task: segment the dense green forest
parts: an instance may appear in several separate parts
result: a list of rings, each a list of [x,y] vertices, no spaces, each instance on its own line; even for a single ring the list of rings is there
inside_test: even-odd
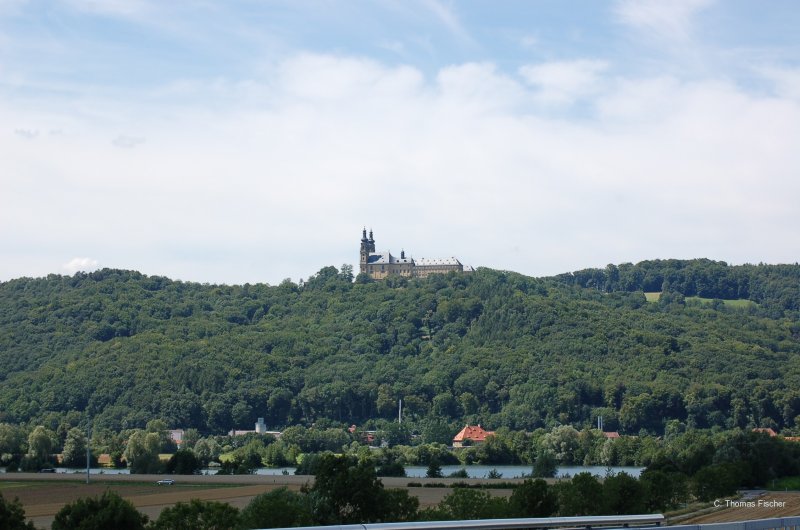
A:
[[[705,259],[693,260],[673,260],[644,261],[637,264],[608,265],[605,269],[587,269],[557,276],[558,280],[571,285],[598,289],[606,292],[619,291],[633,292],[637,291],[678,293],[686,297],[696,296],[713,299],[728,300],[744,299],[758,303],[769,308],[773,316],[781,316],[785,310],[800,310],[800,267],[796,265],[748,265],[731,267],[724,262],[718,262]]]
[[[0,422],[59,424],[65,417],[77,420],[88,415],[96,427],[118,430],[142,426],[157,417],[173,427],[192,427],[209,434],[250,427],[261,416],[269,426],[358,424],[397,415],[397,400],[403,398],[405,417],[412,423],[434,419],[452,424],[479,423],[491,428],[527,430],[564,424],[586,427],[602,414],[607,431],[663,433],[667,424],[690,428],[771,426],[791,433],[800,426],[800,265],[729,266],[719,262],[666,260],[616,266],[541,279],[483,268],[470,275],[436,275],[424,280],[393,278],[380,283],[353,277],[349,267],[325,267],[303,284],[225,286],[182,282],[128,271],[112,270],[0,282]],[[658,302],[647,302],[643,292],[664,291]],[[740,307],[723,302],[727,299],[751,299],[754,303]]]

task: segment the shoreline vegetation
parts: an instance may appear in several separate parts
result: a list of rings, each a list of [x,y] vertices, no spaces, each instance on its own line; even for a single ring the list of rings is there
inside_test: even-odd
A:
[[[738,489],[791,484],[800,476],[800,443],[784,439],[767,430],[739,431],[690,431],[675,434],[668,439],[634,437],[640,447],[639,459],[647,455],[648,464],[638,477],[611,470],[600,478],[585,471],[560,480],[542,480],[553,475],[560,460],[586,458],[591,455],[593,438],[602,449],[625,438],[605,438],[602,433],[559,427],[544,435],[530,449],[535,458],[531,474],[540,473],[541,478],[505,478],[495,467],[488,473],[489,479],[469,479],[466,464],[445,477],[441,462],[474,453],[489,458],[513,457],[513,451],[501,450],[522,433],[496,432],[483,443],[463,449],[421,445],[375,448],[355,443],[341,445],[340,451],[300,452],[295,475],[254,475],[254,471],[263,464],[270,448],[282,442],[269,435],[249,434],[211,440],[239,446],[226,454],[213,479],[222,482],[248,476],[252,482],[292,482],[299,487],[298,493],[280,493],[302,508],[297,521],[347,521],[313,511],[313,491],[361,476],[362,487],[383,489],[383,483],[391,484],[385,499],[373,499],[385,511],[369,512],[374,521],[425,520],[471,518],[523,517],[526,512],[548,515],[606,515],[674,510],[695,503],[733,496]],[[203,463],[201,438],[195,442],[193,449],[179,449],[164,461],[160,452],[170,441],[161,421],[153,421],[146,430],[136,430],[127,438],[124,454],[132,475],[103,475],[103,481],[135,482],[138,474],[176,479],[187,485],[208,480],[211,476],[197,474]],[[22,458],[23,466],[48,464],[46,457],[29,451],[45,441],[36,439],[47,431],[37,426],[28,437],[29,452]],[[422,508],[407,490],[445,489],[438,504]],[[424,456],[428,461],[426,480],[405,476],[406,459]],[[77,481],[83,478],[77,474],[38,473],[34,475],[10,471],[0,475],[7,484],[16,476]],[[552,453],[551,442],[560,447],[571,452]],[[532,503],[539,508],[522,508],[519,503]],[[2,430],[6,435],[15,432],[6,424]],[[311,428],[304,433],[312,438],[316,435]],[[329,492],[318,494],[328,498]]]

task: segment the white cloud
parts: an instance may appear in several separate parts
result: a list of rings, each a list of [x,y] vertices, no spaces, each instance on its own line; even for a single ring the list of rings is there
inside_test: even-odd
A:
[[[537,36],[528,34],[522,37],[519,42],[522,47],[528,49],[533,49],[539,45],[539,40]]]
[[[800,102],[800,69],[795,69],[776,67],[760,67],[755,70],[772,83],[776,94],[781,97],[791,99]]]
[[[646,36],[672,42],[688,41],[691,37],[693,19],[696,14],[712,5],[716,0],[618,0],[615,10],[620,21],[632,27]]]
[[[62,265],[62,269],[69,274],[73,274],[80,271],[89,272],[98,268],[99,262],[95,259],[84,257],[77,257],[72,259],[68,262]]]
[[[38,137],[39,133],[39,130],[23,129],[15,129],[14,133],[19,137],[28,140],[32,140]]]
[[[383,48],[396,54],[401,55],[406,52],[405,44],[401,41],[393,40],[385,40],[378,43],[379,47]]]
[[[108,15],[120,17],[129,17],[142,14],[150,10],[151,6],[151,2],[147,0],[66,0],[66,4],[72,8],[79,11],[99,15]]]
[[[601,76],[609,65],[603,60],[584,60],[558,61],[523,66],[519,69],[519,73],[527,83],[538,89],[537,97],[542,103],[559,105],[572,103],[579,98],[600,91],[601,87]]]
[[[16,14],[20,12],[22,7],[26,5],[30,0],[0,0],[0,16],[5,15],[12,15]]]
[[[461,22],[458,16],[451,6],[447,5],[439,0],[421,0],[422,5],[437,17],[442,24],[455,36],[466,42],[473,43],[471,38]]]
[[[523,103],[525,99],[525,93],[523,88],[511,78],[497,71],[495,65],[488,63],[468,63],[440,69],[436,81],[441,96],[438,101],[443,107],[452,108],[460,114],[471,112],[479,112],[510,110]]]
[[[292,100],[308,100],[322,102],[338,102],[355,99],[360,102],[365,95],[380,94],[398,97],[408,92],[418,90],[423,78],[419,72],[409,67],[387,68],[375,61],[357,58],[324,56],[313,54],[301,54],[293,58],[282,62],[276,72],[278,93]]]
[[[81,103],[95,112],[74,115],[63,102],[38,100],[28,106],[0,101],[0,123],[21,123],[42,131],[62,128],[64,135],[40,135],[35,142],[22,142],[9,130],[0,133],[0,226],[16,229],[0,232],[0,278],[46,273],[69,248],[103,257],[104,266],[138,269],[148,273],[209,282],[279,281],[286,277],[306,277],[325,265],[355,262],[361,225],[373,226],[380,247],[424,257],[456,255],[467,263],[538,275],[650,258],[703,256],[731,261],[795,261],[800,249],[797,237],[800,157],[794,139],[800,137],[800,105],[790,97],[760,95],[733,84],[712,79],[689,82],[671,76],[601,78],[605,64],[578,60],[548,76],[539,71],[522,78],[507,75],[490,63],[467,63],[444,68],[428,79],[416,69],[352,57],[306,54],[287,59],[262,79],[185,83],[146,100],[92,97]],[[572,113],[544,112],[531,105],[549,85],[556,93],[585,98],[595,112],[575,120]],[[108,140],[126,129],[147,140],[146,149],[118,149]],[[91,260],[72,267],[98,266]]]
[[[124,135],[118,135],[112,142],[112,144],[119,148],[128,149],[134,148],[146,141],[145,138],[139,137],[135,137]]]

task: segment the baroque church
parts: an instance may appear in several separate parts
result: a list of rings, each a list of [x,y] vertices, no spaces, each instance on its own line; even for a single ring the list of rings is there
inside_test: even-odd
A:
[[[408,277],[424,278],[431,274],[445,274],[451,271],[456,271],[460,273],[468,273],[474,270],[471,266],[464,266],[456,257],[442,258],[423,258],[417,259],[406,257],[406,253],[402,249],[399,257],[393,256],[388,250],[377,252],[372,230],[369,231],[369,238],[365,227],[362,232],[360,252],[360,272],[365,273],[375,280],[381,280],[392,274]]]

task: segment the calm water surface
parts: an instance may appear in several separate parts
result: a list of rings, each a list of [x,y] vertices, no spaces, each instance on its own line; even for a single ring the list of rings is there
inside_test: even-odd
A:
[[[501,478],[518,478],[530,473],[532,469],[528,466],[493,466],[477,465],[467,466],[447,465],[442,467],[442,473],[444,477],[463,468],[468,472],[470,478],[486,478],[491,471],[495,470],[502,475]],[[614,474],[624,472],[634,477],[638,477],[643,469],[642,467],[626,467],[616,466],[612,467],[596,466],[560,466],[557,471],[557,477],[568,477],[583,472],[589,472],[598,477],[603,477],[610,473]],[[285,474],[294,475],[295,467],[287,467],[283,468],[259,468],[255,474],[272,476]],[[412,478],[421,478],[426,476],[427,466],[408,466],[405,468],[407,477]],[[90,474],[130,474],[128,469],[91,468]],[[85,469],[56,468],[57,473],[85,474]],[[203,469],[200,473],[212,475],[216,473],[216,469]],[[0,473],[4,473],[5,469],[0,467]]]
[[[500,478],[518,478],[531,473],[532,469],[530,466],[521,466],[501,465],[495,466],[475,465],[469,466],[447,465],[442,467],[442,473],[444,477],[463,468],[468,472],[470,478],[486,478],[491,471],[495,470],[503,476]],[[612,467],[600,466],[560,466],[557,471],[557,477],[568,477],[583,472],[589,472],[598,477],[602,477],[610,473],[614,474],[624,472],[634,477],[638,477],[643,469],[642,467],[630,467],[616,466]],[[428,466],[405,466],[406,476],[410,478],[421,478],[426,476]],[[287,468],[260,468],[256,473],[262,475],[269,475],[294,474],[295,468],[289,467]]]

